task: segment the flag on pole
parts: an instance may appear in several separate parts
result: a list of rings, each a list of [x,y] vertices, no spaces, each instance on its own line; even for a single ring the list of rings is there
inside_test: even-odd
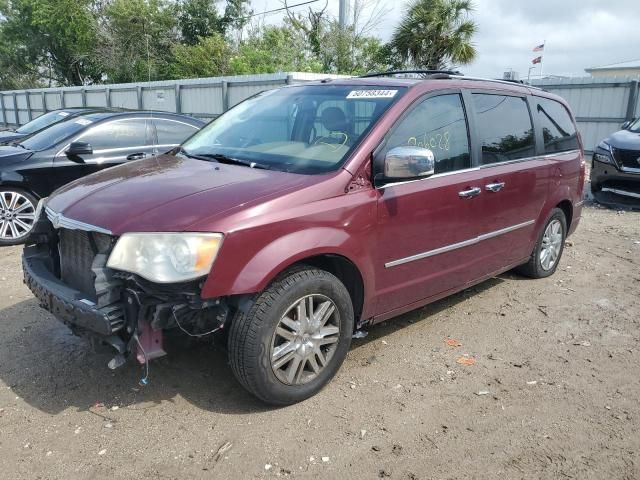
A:
[[[538,64],[542,62],[542,56],[538,56],[540,57],[537,57],[532,60],[532,64]]]
[[[544,43],[537,46],[533,49],[533,52],[539,52],[544,51],[545,44]]]

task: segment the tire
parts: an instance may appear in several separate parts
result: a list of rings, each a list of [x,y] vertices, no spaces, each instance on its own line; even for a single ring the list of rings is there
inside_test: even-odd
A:
[[[33,195],[21,189],[0,186],[0,246],[18,245],[26,242],[29,237],[35,223],[35,213],[38,201]]]
[[[551,212],[539,236],[529,261],[525,264],[518,268],[519,273],[532,278],[544,278],[553,274],[556,270],[561,258],[564,248],[565,241],[567,233],[567,224],[564,212],[558,208],[554,208]],[[557,232],[561,236],[556,241],[554,249],[555,253],[555,258],[551,264],[548,257],[543,257],[543,250],[549,251],[547,246],[550,242],[555,243],[552,239],[555,234],[553,228],[559,227]]]
[[[239,311],[235,314],[229,331],[228,348],[229,360],[233,373],[245,389],[266,403],[277,405],[287,405],[299,402],[316,394],[331,380],[344,360],[350,347],[354,326],[353,306],[347,289],[335,276],[325,271],[305,266],[288,270],[278,277],[261,293],[256,296],[247,313]],[[310,310],[317,315],[307,324],[300,320],[306,318],[304,312]],[[320,317],[324,319],[324,327],[318,329]]]

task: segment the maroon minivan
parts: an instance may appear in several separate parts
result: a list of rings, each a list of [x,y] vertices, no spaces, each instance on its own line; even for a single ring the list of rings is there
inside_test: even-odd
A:
[[[432,302],[513,268],[534,279],[549,276],[557,269],[566,236],[576,229],[582,209],[585,165],[580,139],[567,104],[559,97],[525,85],[428,72],[419,79],[385,75],[307,83],[264,92],[240,103],[164,157],[141,160],[100,172],[67,185],[40,203],[32,244],[25,247],[23,261],[25,281],[42,305],[77,333],[97,336],[117,351],[109,366],[114,369],[134,355],[142,364],[163,354],[162,333],[174,328],[188,336],[203,337],[221,329],[226,336],[230,363],[235,376],[250,393],[271,404],[292,404],[314,395],[332,378],[346,357],[354,331]]]

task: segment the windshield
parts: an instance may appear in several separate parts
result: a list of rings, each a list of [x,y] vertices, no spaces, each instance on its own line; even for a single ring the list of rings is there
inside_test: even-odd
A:
[[[81,116],[82,117],[73,117],[55,124],[39,132],[32,135],[20,142],[20,145],[30,150],[36,151],[40,151],[48,149],[54,146],[58,143],[72,136],[85,128],[93,122]]]
[[[630,126],[629,124],[628,130],[633,132],[636,133],[640,133],[640,118],[638,119],[636,119]]]
[[[255,163],[263,168],[306,174],[323,173],[337,169],[390,105],[403,95],[405,87],[389,87],[381,88],[362,86],[313,85],[309,86],[290,87],[262,93],[241,103],[211,123],[183,144],[182,150],[186,155],[203,156],[226,156],[248,165]]]
[[[65,119],[69,116],[69,113],[65,111],[54,111],[42,115],[35,119],[27,123],[21,127],[16,130],[17,133],[24,134],[30,134]]]

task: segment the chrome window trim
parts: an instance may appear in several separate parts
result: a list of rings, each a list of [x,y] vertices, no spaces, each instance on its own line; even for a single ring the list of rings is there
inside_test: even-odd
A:
[[[386,188],[415,182],[428,180],[430,179],[444,177],[452,175],[470,172],[476,171],[480,170],[480,167],[471,167],[465,169],[457,170],[435,174],[428,177],[422,178],[418,178],[409,180],[390,183],[376,187],[376,188],[381,190]]]
[[[82,222],[65,217],[63,214],[56,212],[49,207],[45,207],[45,210],[47,217],[50,221],[55,229],[64,228],[70,230],[78,230],[95,232],[109,235],[113,234],[110,230],[106,229]]]
[[[385,268],[389,268],[408,263],[437,255],[476,244],[484,241],[534,224],[536,220],[530,220],[525,222],[498,230],[480,235],[476,237],[428,251],[407,257],[402,258],[385,263]]]
[[[155,122],[156,121],[165,121],[179,123],[190,127],[197,131],[198,131],[202,128],[193,125],[184,121],[173,119],[161,117],[154,117],[151,119]]]
[[[479,167],[482,169],[498,166],[519,163],[529,161],[547,159],[547,158],[556,157],[559,155],[572,154],[580,152],[579,149],[565,151],[548,154],[539,155],[517,159],[509,160],[503,162],[499,162],[482,165]]]

